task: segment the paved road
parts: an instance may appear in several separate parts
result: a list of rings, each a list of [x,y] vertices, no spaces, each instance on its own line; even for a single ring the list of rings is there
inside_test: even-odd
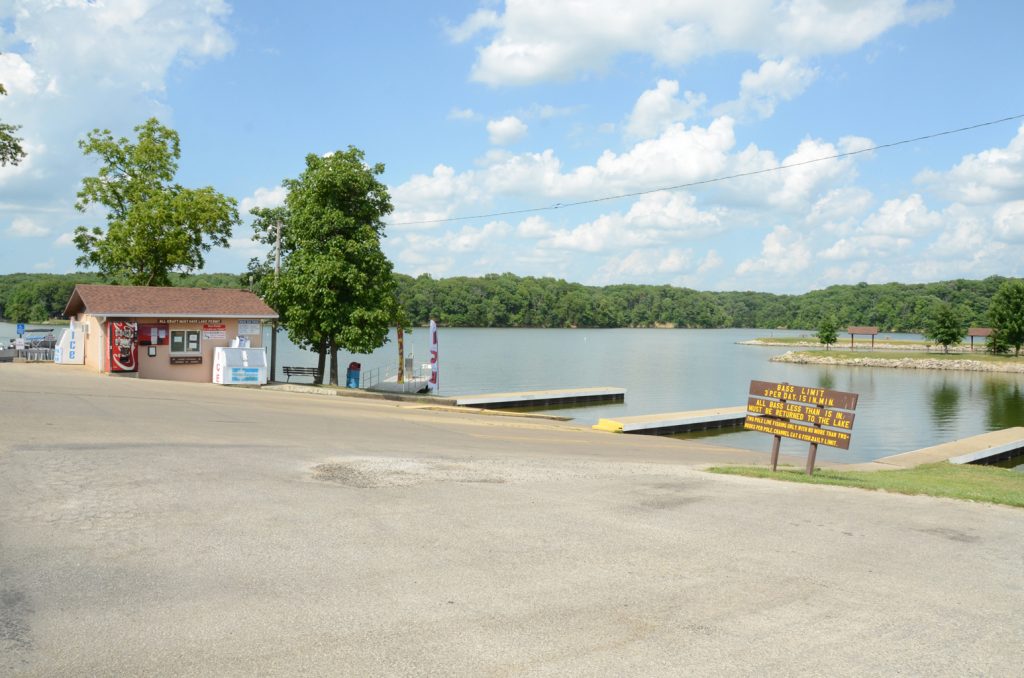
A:
[[[965,502],[708,475],[693,466],[745,454],[664,439],[601,434],[558,423],[428,411],[393,403],[102,377],[71,367],[0,364],[0,675],[27,676],[366,676],[1022,675],[1024,660],[1024,511]]]

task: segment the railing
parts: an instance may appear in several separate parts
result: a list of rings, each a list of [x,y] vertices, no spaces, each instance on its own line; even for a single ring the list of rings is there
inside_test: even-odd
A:
[[[52,362],[54,355],[54,348],[27,348],[25,349],[19,349],[15,350],[14,358],[25,360],[29,362]]]
[[[397,376],[397,366],[390,362],[388,365],[361,370],[360,375],[360,388],[366,389],[370,389],[385,381]],[[408,380],[422,379],[430,375],[430,364],[413,365],[406,369],[403,377]]]

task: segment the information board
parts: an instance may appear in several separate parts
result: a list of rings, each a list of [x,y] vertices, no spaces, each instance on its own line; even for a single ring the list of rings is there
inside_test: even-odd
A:
[[[750,395],[789,401],[850,410],[856,409],[858,394],[811,387],[797,386],[785,383],[768,382],[753,380],[750,386]]]
[[[783,382],[769,382],[752,380],[750,386],[744,429],[766,433],[774,436],[771,457],[772,471],[776,470],[781,438],[785,437],[809,443],[806,472],[810,476],[813,472],[817,445],[826,445],[846,450],[850,445],[852,428],[855,416],[852,411],[857,407],[858,394],[827,389],[794,385]]]
[[[848,430],[852,429],[853,422],[855,417],[853,413],[804,405],[792,402],[784,402],[752,397],[748,399],[747,412],[754,415],[764,415],[781,418],[804,423]]]
[[[843,449],[849,449],[851,437],[849,433],[806,425],[766,416],[752,416],[748,415],[744,423],[745,429],[786,437],[818,445],[827,445]]]

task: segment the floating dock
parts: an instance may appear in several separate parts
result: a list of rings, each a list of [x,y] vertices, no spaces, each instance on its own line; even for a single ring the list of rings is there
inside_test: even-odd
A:
[[[986,433],[917,450],[889,456],[875,460],[874,464],[882,464],[902,468],[911,468],[922,464],[946,461],[955,464],[961,464],[983,462],[993,462],[1013,455],[1024,450],[1024,427],[1014,427]]]
[[[454,400],[457,406],[490,409],[532,407],[563,405],[623,402],[626,390],[618,387],[595,387],[585,388],[554,390],[547,390],[455,396]]]
[[[741,425],[746,417],[746,406],[736,406],[693,411],[625,417],[614,419],[602,419],[592,428],[610,432],[655,435],[662,435]]]

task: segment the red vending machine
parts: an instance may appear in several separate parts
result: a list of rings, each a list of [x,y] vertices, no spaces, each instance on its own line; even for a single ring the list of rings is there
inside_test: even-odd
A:
[[[109,354],[110,372],[135,372],[138,368],[138,356],[137,323],[133,322],[108,322]]]

